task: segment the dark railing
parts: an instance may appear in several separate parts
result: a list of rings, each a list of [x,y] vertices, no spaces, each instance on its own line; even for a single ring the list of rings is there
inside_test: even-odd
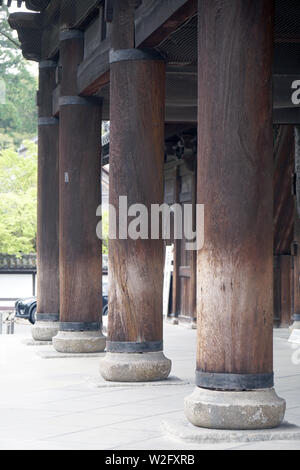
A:
[[[13,256],[15,255],[0,254],[0,273],[12,273],[17,272],[21,273],[23,272],[32,273],[36,272],[36,254],[22,255],[21,257]],[[104,254],[102,258],[103,266],[103,273],[105,274],[108,269],[108,256]]]
[[[21,255],[21,257],[13,256],[15,255],[0,254],[0,273],[17,272],[36,272],[36,254]]]

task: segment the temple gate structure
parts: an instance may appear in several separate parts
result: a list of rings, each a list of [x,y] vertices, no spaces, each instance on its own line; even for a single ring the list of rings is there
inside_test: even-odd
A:
[[[162,288],[165,244],[174,244],[174,267],[169,317],[173,322],[184,321],[197,328],[197,346],[195,392],[185,400],[186,417],[196,426],[221,429],[257,429],[277,427],[284,418],[285,402],[275,394],[273,370],[273,327],[291,326],[296,337],[300,328],[299,242],[300,174],[300,3],[292,0],[25,0],[28,11],[10,14],[9,23],[18,33],[24,57],[39,62],[38,300],[38,321],[33,330],[34,340],[52,340],[57,352],[84,352],[107,351],[99,369],[105,379],[121,382],[163,380],[170,374],[172,358],[163,356]],[[119,209],[119,196],[127,196],[128,204],[144,204],[148,209],[154,204],[205,204],[204,247],[197,251],[186,251],[186,239],[126,239],[119,234],[109,242],[109,311],[107,340],[102,333],[101,302],[101,242],[96,236],[97,208],[101,202],[101,120],[110,121],[109,180],[110,204]]]

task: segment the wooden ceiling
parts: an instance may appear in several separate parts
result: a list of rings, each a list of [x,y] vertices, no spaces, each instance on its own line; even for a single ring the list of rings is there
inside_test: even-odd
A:
[[[136,47],[155,47],[167,60],[167,119],[171,122],[195,122],[197,118],[197,63],[198,59],[197,42],[197,0],[145,0],[137,2],[136,19]],[[112,1],[88,0],[26,0],[26,6],[36,10],[40,8],[42,13],[24,12],[11,14],[9,22],[12,28],[17,29],[24,56],[31,61],[58,57],[59,48],[60,12],[62,8],[65,13],[63,22],[65,27],[78,28],[86,32],[86,41],[94,41],[92,28],[97,21],[101,27],[104,14],[111,10]],[[300,0],[275,0],[274,72],[275,87],[274,100],[274,123],[300,123],[300,107],[291,105],[289,94],[292,80],[300,74]],[[79,92],[83,95],[101,95],[108,106],[109,60],[110,39],[109,35],[110,27],[106,25],[106,37],[102,37],[101,42],[87,54],[78,71]]]

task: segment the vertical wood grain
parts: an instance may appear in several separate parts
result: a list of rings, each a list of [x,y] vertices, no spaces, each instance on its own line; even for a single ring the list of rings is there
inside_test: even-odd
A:
[[[119,211],[119,196],[128,196],[128,206],[138,203],[145,204],[150,214],[151,204],[163,204],[164,129],[165,77],[165,66],[163,62],[151,61],[130,61],[111,64],[111,82],[110,111],[111,115],[110,134],[110,203]],[[163,245],[163,240],[122,240],[118,239],[109,241],[109,317],[108,336],[111,341],[131,341],[135,342],[152,341],[161,341],[162,335]]]
[[[99,220],[96,216],[96,210],[101,201],[101,105],[71,105],[61,106],[60,111],[60,275],[61,297],[61,322],[101,322],[102,306],[102,256],[101,243],[96,234],[96,227]],[[60,54],[62,67],[61,96],[77,96],[77,67],[82,59],[83,49],[83,43],[81,39],[74,39],[61,42]]]
[[[271,80],[273,33],[273,2],[269,0],[200,0],[199,4],[198,135],[198,204],[205,204],[205,246],[198,254],[197,304],[198,316],[197,368],[205,372],[247,374],[272,373],[273,281],[273,153]]]
[[[59,314],[60,293],[59,295],[59,241],[58,237],[59,227],[59,150],[59,125],[52,124],[39,126],[38,131],[38,204],[37,237],[37,313]],[[48,67],[39,69],[39,103],[38,114],[40,118],[48,118],[52,116],[52,94],[55,87],[55,67]]]

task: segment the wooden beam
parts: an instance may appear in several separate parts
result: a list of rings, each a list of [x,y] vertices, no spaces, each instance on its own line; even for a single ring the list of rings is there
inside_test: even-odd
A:
[[[89,19],[91,14],[96,10],[103,0],[85,0],[84,2],[81,0],[52,0],[49,4],[44,13],[44,27],[49,27],[53,21],[53,17],[59,17],[62,10],[68,8],[70,11],[71,16],[67,17],[72,21],[67,26],[71,28],[76,28],[80,27]]]
[[[82,28],[90,19],[98,9],[99,5],[104,2],[101,0],[62,0],[60,9],[61,17],[60,15],[61,25],[62,28],[76,28],[74,29]]]
[[[273,112],[273,124],[299,125],[300,123],[300,110],[299,106],[294,108],[288,108],[274,109]]]
[[[178,107],[185,107],[187,111],[190,106],[194,109],[191,114],[192,122],[195,118],[194,110],[197,106],[197,71],[192,67],[184,67],[184,68],[168,66],[166,76],[166,105],[171,108]],[[94,51],[78,68],[78,78],[79,94],[86,96],[93,95],[103,87],[108,84],[110,79],[109,68],[109,40],[105,40],[102,46]]]
[[[42,50],[42,55],[43,59],[53,58],[56,55],[59,48],[59,31],[60,27],[80,29],[84,27],[87,22],[98,12],[98,8],[102,0],[86,0],[83,2],[80,0],[72,0],[71,5],[69,5],[65,2],[62,4],[61,0],[52,0],[43,14],[43,27]],[[64,15],[60,18],[60,12],[63,11],[63,7],[68,13],[68,18]]]
[[[102,42],[100,47],[99,47],[84,61],[80,65],[78,69],[78,86],[79,94],[84,95],[90,95],[94,94],[103,86],[109,82],[109,57],[110,41],[111,40],[107,39]]]
[[[299,44],[300,42],[300,37],[296,36],[298,37],[275,37],[275,43],[281,44],[284,43]]]
[[[164,0],[164,2],[157,2],[154,8],[147,7],[147,3],[136,10],[135,35],[135,43],[136,47],[151,47],[159,43],[197,11],[197,0]],[[95,93],[102,86],[108,83],[109,79],[109,61],[108,52],[110,48],[115,46],[110,43],[110,38],[107,38],[100,47],[95,50],[80,66],[78,72],[78,81],[80,94],[85,95],[89,95]],[[53,31],[48,30],[43,37],[43,56],[48,58],[54,55],[58,49],[58,26],[53,28]],[[45,25],[53,23],[53,12],[49,7],[48,16],[45,20]],[[74,27],[81,27],[84,17],[83,13],[79,20],[74,19]],[[89,13],[85,10],[85,17]],[[146,42],[147,35],[150,35]]]
[[[197,0],[164,0],[153,5],[153,1],[147,1],[143,3],[136,13],[135,39],[136,43],[136,47],[153,47],[157,45],[182,24],[198,11]]]
[[[167,71],[166,76],[166,106],[175,107],[197,107],[197,73],[185,73],[185,71],[181,69],[182,70]]]

